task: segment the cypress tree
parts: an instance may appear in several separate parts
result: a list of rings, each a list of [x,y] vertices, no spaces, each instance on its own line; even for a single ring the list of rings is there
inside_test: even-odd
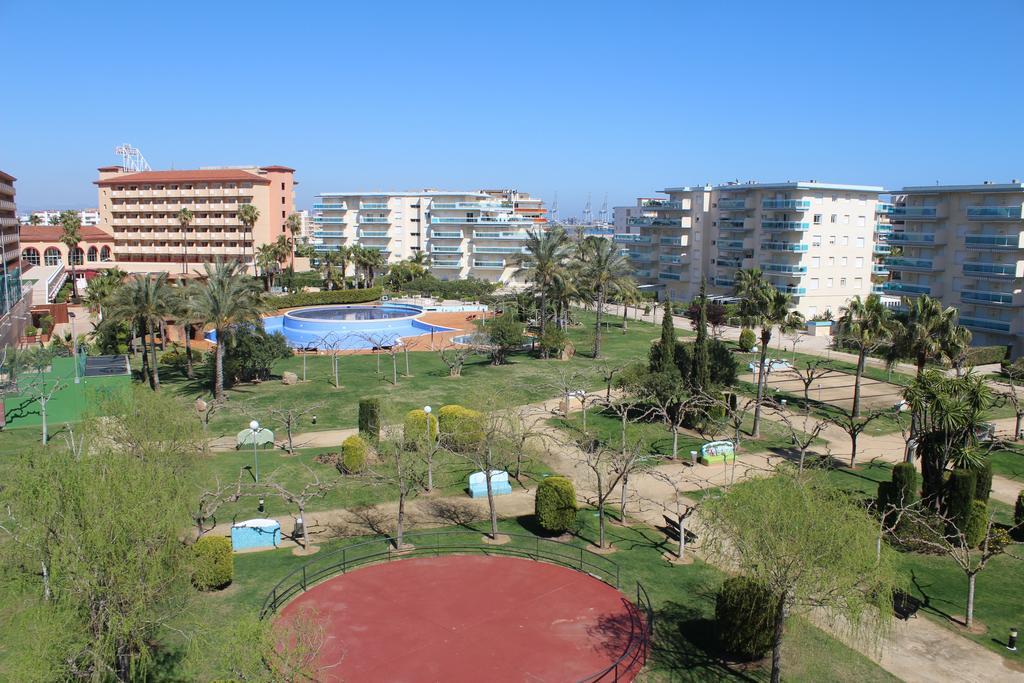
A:
[[[698,308],[698,316],[696,332],[696,339],[693,351],[693,360],[691,366],[691,386],[697,391],[706,391],[710,390],[711,378],[707,329],[707,312],[706,279],[702,279]]]
[[[664,312],[661,329],[661,334],[657,352],[652,355],[652,372],[670,372],[675,363],[676,336],[672,316],[671,300],[667,300],[663,305]]]

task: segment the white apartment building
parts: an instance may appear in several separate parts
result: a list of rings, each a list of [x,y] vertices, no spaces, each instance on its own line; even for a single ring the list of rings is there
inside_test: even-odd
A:
[[[811,182],[735,183],[715,186],[671,187],[662,191],[668,198],[648,198],[637,200],[643,215],[628,220],[637,233],[614,236],[635,262],[637,280],[677,300],[689,300],[697,294],[702,279],[706,277],[711,294],[732,295],[736,270],[758,267],[777,288],[792,295],[796,309],[808,317],[829,311],[835,314],[854,295],[868,296],[872,287],[874,235],[882,187]]]
[[[428,253],[430,271],[441,280],[473,277],[499,282],[511,282],[520,256],[524,253],[528,230],[542,229],[546,223],[544,201],[515,190],[446,191],[424,190],[419,192],[353,192],[325,193],[318,195],[313,206],[315,228],[312,241],[317,252],[325,253],[343,246],[358,245],[383,252],[391,263],[407,259],[419,253]]]
[[[1012,345],[1015,357],[1024,351],[1024,220],[1024,183],[1014,181],[1006,184],[994,184],[907,187],[894,192],[890,218],[893,227],[886,243],[894,253],[885,258],[885,266],[891,273],[891,280],[881,285],[878,292],[911,297],[927,294],[959,309],[961,323],[972,331],[975,345]]]
[[[30,223],[32,215],[38,217],[40,225],[48,225],[53,224],[58,221],[62,210],[39,210],[20,217],[21,222],[25,224]],[[98,209],[71,209],[78,212],[82,227],[94,227],[99,225],[100,221],[100,214]]]
[[[629,223],[629,219],[642,216],[643,211],[638,200],[638,206],[621,206],[613,207],[613,224],[615,233],[629,233],[635,231]]]

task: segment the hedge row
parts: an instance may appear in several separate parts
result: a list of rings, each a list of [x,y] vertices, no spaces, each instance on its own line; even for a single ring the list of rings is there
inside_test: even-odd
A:
[[[365,303],[378,300],[382,295],[382,287],[373,287],[362,289],[347,289],[316,292],[297,292],[270,299],[270,304],[279,309],[315,305],[350,304]]]

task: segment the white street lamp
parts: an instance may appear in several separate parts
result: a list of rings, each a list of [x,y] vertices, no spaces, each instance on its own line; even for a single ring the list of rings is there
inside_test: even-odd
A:
[[[249,424],[253,444],[254,458],[254,477],[256,482],[258,482],[259,478],[258,457],[256,435],[262,430],[257,420],[252,420]]]

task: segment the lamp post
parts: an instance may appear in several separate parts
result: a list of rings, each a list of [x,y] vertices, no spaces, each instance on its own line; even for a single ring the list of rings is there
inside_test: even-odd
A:
[[[257,420],[252,420],[249,424],[252,438],[254,455],[254,477],[256,482],[258,483],[259,478],[258,457],[256,436],[262,430]]]
[[[76,313],[68,311],[68,314],[71,326],[71,330],[73,346],[73,352],[75,372],[74,384],[80,384],[80,378],[78,364],[78,356],[77,337],[75,331],[75,324]]]

